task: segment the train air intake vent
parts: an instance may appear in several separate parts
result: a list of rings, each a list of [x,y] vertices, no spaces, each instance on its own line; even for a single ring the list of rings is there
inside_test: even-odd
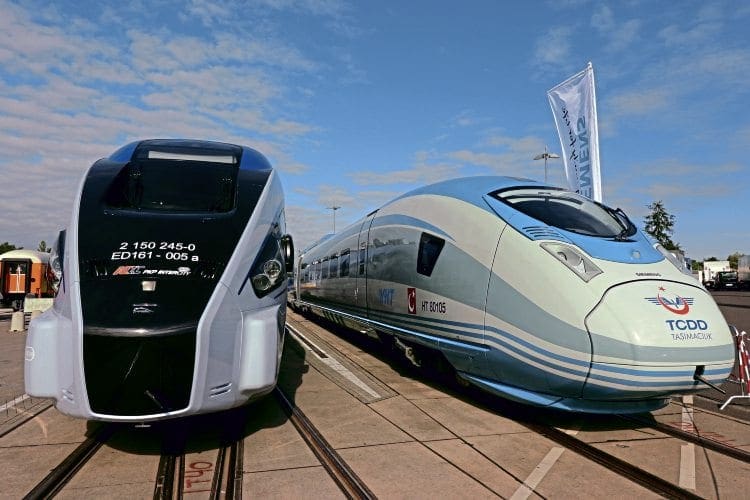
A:
[[[230,392],[232,387],[232,382],[228,382],[221,385],[214,387],[210,389],[210,397],[215,397]]]
[[[63,398],[71,403],[75,403],[75,400],[74,393],[66,389],[62,389],[62,396]]]
[[[528,226],[523,228],[524,233],[530,238],[534,240],[538,240],[545,239],[549,240],[568,241],[568,239],[566,238],[556,230],[548,226]]]

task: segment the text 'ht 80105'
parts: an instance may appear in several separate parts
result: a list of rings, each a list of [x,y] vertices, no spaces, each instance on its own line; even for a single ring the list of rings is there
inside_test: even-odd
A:
[[[60,412],[88,419],[142,422],[232,408],[271,391],[276,384],[284,337],[287,273],[293,269],[293,247],[285,227],[283,192],[279,178],[265,157],[251,148],[216,142],[183,140],[142,140],[123,147],[106,159],[99,160],[85,173],[68,228],[60,234],[49,263],[56,277],[57,294],[52,308],[31,323],[26,347],[25,388],[30,396],[54,398]]]
[[[336,319],[358,330],[391,341],[415,363],[428,356],[445,359],[463,380],[507,398],[525,403],[574,411],[613,413],[651,411],[667,404],[669,396],[694,392],[725,380],[734,364],[734,348],[730,330],[715,302],[699,282],[682,271],[673,256],[638,230],[624,213],[571,192],[529,180],[503,177],[473,177],[438,183],[410,192],[392,201],[334,236],[325,238],[305,250],[297,263],[294,306]]]

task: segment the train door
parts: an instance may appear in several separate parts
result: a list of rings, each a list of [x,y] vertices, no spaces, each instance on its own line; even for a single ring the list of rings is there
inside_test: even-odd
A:
[[[355,296],[355,307],[367,315],[369,315],[369,311],[367,301],[367,278],[368,244],[369,232],[373,221],[377,212],[376,210],[367,215],[360,228],[357,246],[358,251],[357,256]]]
[[[0,293],[3,297],[3,302],[7,304],[12,304],[15,309],[19,309],[22,307],[24,298],[29,291],[31,282],[31,260],[3,260],[2,276],[0,280],[2,283],[2,289]]]
[[[294,275],[294,279],[293,283],[294,287],[294,294],[293,298],[292,303],[295,308],[297,307],[297,302],[301,297],[301,284],[306,281],[305,277],[309,271],[307,269],[302,267],[302,257],[301,255],[297,257],[295,264],[296,268]]]
[[[27,260],[4,260],[3,290],[2,291],[3,295],[8,294],[20,294],[25,295],[29,289],[30,281],[31,261]]]

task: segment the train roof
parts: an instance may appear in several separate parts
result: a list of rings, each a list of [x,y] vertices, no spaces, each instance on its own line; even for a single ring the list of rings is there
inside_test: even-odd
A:
[[[107,158],[112,161],[123,162],[151,159],[199,161],[218,163],[231,164],[239,163],[240,170],[272,170],[271,164],[265,156],[256,150],[247,146],[211,141],[187,139],[146,139],[132,142],[120,148]]]
[[[455,198],[474,205],[484,210],[492,212],[492,210],[483,197],[488,194],[499,190],[516,187],[554,187],[534,180],[525,178],[504,176],[474,176],[451,179],[427,185],[413,190],[399,196],[387,202],[378,209],[383,208],[399,200],[415,196],[426,195],[437,195]],[[332,236],[338,236],[354,231],[358,231],[362,218],[347,227],[339,233],[326,235],[305,247],[302,253],[306,253],[330,240]]]
[[[34,263],[49,263],[49,254],[44,252],[22,249],[17,249],[1,254],[0,255],[0,260],[30,260]]]
[[[530,179],[517,177],[497,176],[473,176],[446,180],[418,188],[408,192],[394,199],[390,203],[404,198],[421,195],[440,195],[455,198],[483,208],[488,208],[483,200],[483,196],[492,192],[507,188],[528,186],[539,187],[547,186],[546,184]]]

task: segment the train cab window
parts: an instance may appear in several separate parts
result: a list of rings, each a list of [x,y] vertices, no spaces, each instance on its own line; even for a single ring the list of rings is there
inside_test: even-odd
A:
[[[336,278],[338,275],[338,268],[339,260],[338,255],[334,255],[336,254],[330,256],[329,267],[330,272],[329,273],[330,278]]]
[[[558,188],[534,188],[522,187],[498,191],[492,194],[496,199],[509,205],[521,212],[550,226],[576,233],[590,236],[619,239],[634,235],[637,231],[635,226],[620,209],[612,209],[604,205],[572,192]]]
[[[172,212],[228,212],[234,208],[238,164],[207,161],[157,158],[132,161],[123,167],[110,186],[105,196],[105,202],[109,207],[119,209]]]
[[[417,272],[428,277],[432,274],[438,258],[445,244],[445,240],[426,233],[422,233],[420,240],[418,251],[417,268]]]
[[[340,276],[345,277],[349,276],[350,249],[346,249],[340,252]]]

